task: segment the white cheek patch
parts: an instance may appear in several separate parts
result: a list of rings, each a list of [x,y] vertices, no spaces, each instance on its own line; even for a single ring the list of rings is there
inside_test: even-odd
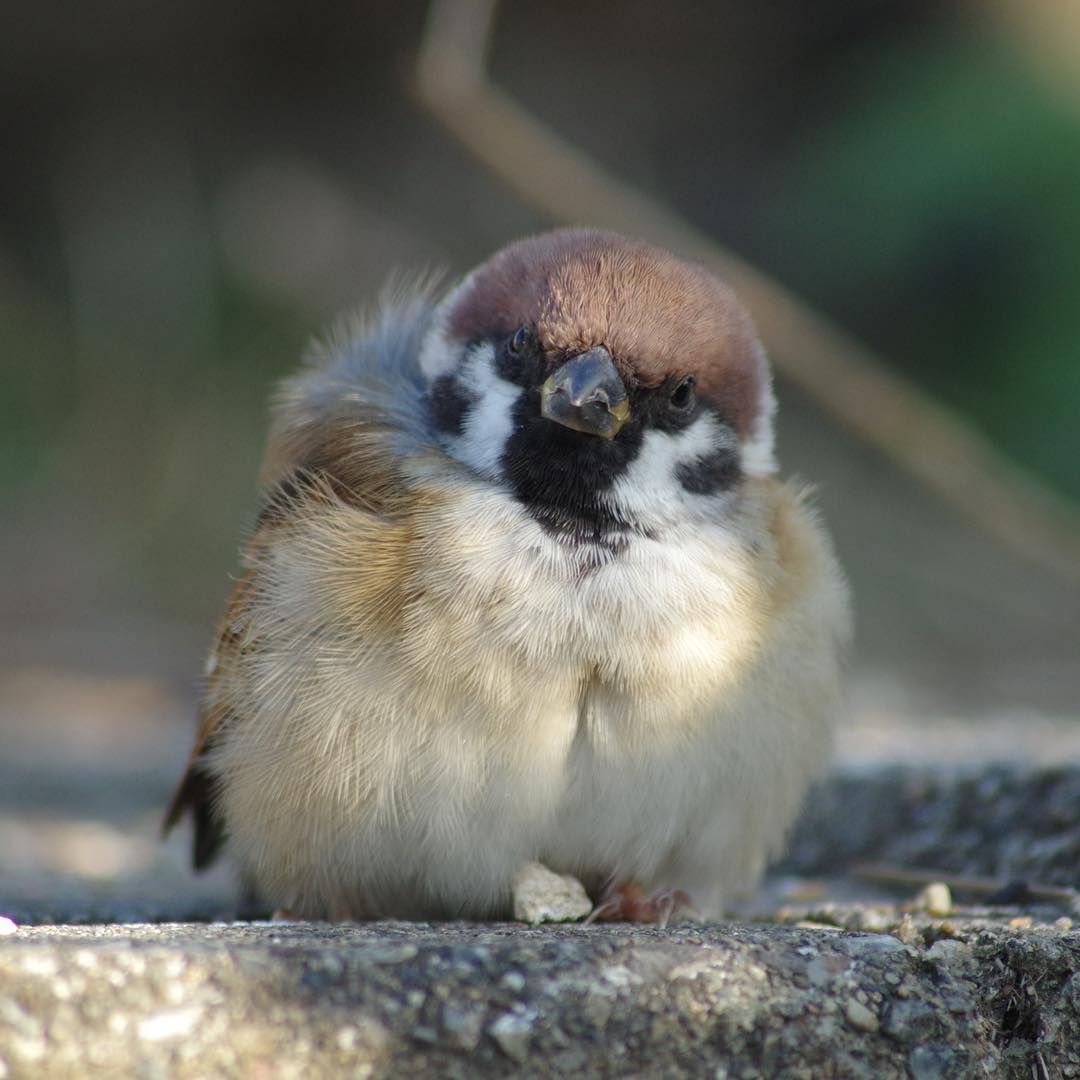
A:
[[[683,520],[701,504],[702,497],[686,491],[678,476],[679,465],[691,466],[727,447],[735,454],[739,446],[733,432],[719,424],[712,415],[704,414],[687,428],[677,433],[650,430],[646,432],[639,452],[605,497],[610,506],[626,519],[646,525]]]
[[[461,357],[461,341],[448,339],[449,314],[470,286],[473,278],[471,273],[457,285],[439,304],[433,315],[428,331],[420,350],[419,367],[425,378],[430,382],[455,370]]]
[[[523,392],[521,388],[500,377],[494,368],[495,352],[492,343],[484,343],[473,348],[462,360],[457,380],[463,392],[469,396],[472,403],[465,416],[461,435],[448,437],[445,442],[453,456],[482,475],[494,478],[500,475],[500,460],[513,430],[515,406]]]
[[[761,476],[770,475],[778,471],[774,453],[774,436],[773,421],[776,410],[776,401],[772,388],[770,379],[766,378],[763,383],[755,422],[750,436],[742,446],[741,457],[742,468],[748,475]]]
[[[443,321],[440,308],[422,345],[419,358],[420,370],[429,383],[442,376],[451,373],[456,367],[460,359],[461,347],[460,342],[448,342],[443,331]]]

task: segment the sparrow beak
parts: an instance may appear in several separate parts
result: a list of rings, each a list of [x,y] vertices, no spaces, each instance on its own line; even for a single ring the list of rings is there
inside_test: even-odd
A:
[[[614,437],[629,417],[630,407],[626,389],[614,366],[609,352],[604,347],[595,347],[567,361],[548,378],[541,388],[541,412],[544,417],[571,429],[609,439]]]

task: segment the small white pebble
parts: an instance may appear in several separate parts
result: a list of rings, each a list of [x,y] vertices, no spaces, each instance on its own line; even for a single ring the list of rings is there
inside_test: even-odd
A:
[[[571,921],[583,918],[591,912],[593,906],[580,882],[571,875],[559,875],[537,862],[529,862],[519,868],[512,881],[513,913],[516,920],[532,924]]]
[[[24,958],[22,966],[24,973],[50,979],[56,976],[59,970],[59,964],[53,955],[31,953]]]
[[[914,906],[916,910],[924,911],[935,918],[944,918],[952,912],[952,899],[950,887],[943,881],[928,883],[917,895],[914,902]]]
[[[5,916],[0,915],[0,937],[11,935],[16,933],[18,929],[17,924],[11,919]]]
[[[536,1014],[530,1011],[522,1014],[505,1013],[490,1024],[488,1028],[488,1033],[508,1057],[520,1064],[527,1059],[532,1028]]]
[[[148,1041],[156,1041],[184,1037],[192,1031],[202,1016],[202,1009],[195,1007],[161,1012],[139,1022],[137,1029],[137,1038]]]

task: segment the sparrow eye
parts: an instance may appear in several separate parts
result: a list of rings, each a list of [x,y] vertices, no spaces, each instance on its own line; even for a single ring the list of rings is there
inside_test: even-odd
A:
[[[670,395],[669,402],[674,409],[684,412],[693,406],[695,400],[694,387],[697,379],[692,375],[687,375],[675,386]]]
[[[518,354],[524,351],[529,341],[529,331],[525,325],[520,325],[508,343],[509,350],[513,353]]]

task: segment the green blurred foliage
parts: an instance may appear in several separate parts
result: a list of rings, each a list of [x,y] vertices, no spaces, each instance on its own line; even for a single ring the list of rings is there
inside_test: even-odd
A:
[[[135,608],[155,605],[197,618],[217,604],[222,588],[221,567],[235,565],[240,530],[253,513],[256,497],[254,479],[267,422],[267,385],[294,367],[311,327],[297,312],[249,289],[223,272],[214,275],[213,304],[204,310],[197,348],[188,335],[184,352],[171,355],[167,336],[126,335],[112,322],[105,337],[79,336],[64,309],[0,304],[0,339],[5,342],[0,370],[0,479],[9,516],[27,515],[27,533],[53,510],[73,528],[67,540],[77,548],[106,553],[97,566],[94,592]],[[169,302],[183,302],[185,293],[168,291]],[[247,493],[247,505],[236,505],[237,492]]]
[[[825,122],[811,131],[785,163],[786,181],[771,211],[772,250],[794,288],[846,321],[885,355],[966,415],[1007,452],[1075,497],[1080,497],[1076,416],[1080,413],[1080,106],[1057,97],[1019,58],[991,40],[947,35],[912,39],[867,58],[850,76]]]
[[[96,45],[83,41],[99,20],[41,24],[38,42],[0,82],[24,96],[0,105],[0,128],[17,148],[0,188],[0,474],[9,543],[29,583],[12,607],[22,613],[51,591],[58,607],[82,600],[211,619],[257,497],[254,484],[272,382],[294,367],[306,339],[339,310],[371,298],[386,273],[442,264],[458,272],[512,236],[545,224],[409,100],[407,77],[425,7],[416,1],[409,14],[327,8],[282,14],[281,34],[255,10],[216,35],[217,11],[173,8],[187,31],[165,31],[148,14],[129,37],[102,28]],[[601,3],[556,10],[507,5],[500,15],[493,66],[508,91],[631,182],[657,194],[870,341],[884,357],[954,405],[1001,447],[1075,497],[1080,495],[1075,417],[1080,406],[1080,102],[1056,98],[1016,54],[925,5],[882,4],[877,14],[838,0],[816,11],[789,3],[788,18],[739,5],[688,9],[659,28],[652,5],[634,5],[616,26]],[[612,40],[601,56],[589,44],[600,31]],[[310,39],[283,32],[303,25]]]
[[[70,342],[62,328],[62,322],[11,298],[0,298],[0,417],[0,490],[5,493],[10,508],[16,498],[47,479],[50,452],[55,446],[75,406],[75,389],[67,375],[67,359],[70,355]]]

